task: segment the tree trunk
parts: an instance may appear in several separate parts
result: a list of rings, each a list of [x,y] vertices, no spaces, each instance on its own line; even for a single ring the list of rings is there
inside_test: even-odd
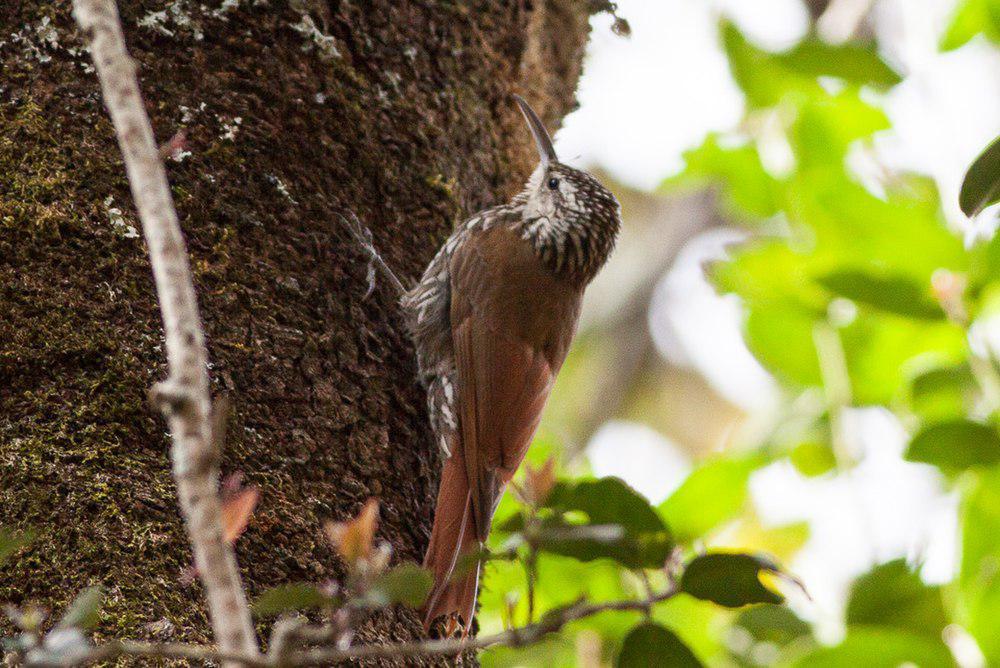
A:
[[[521,90],[553,126],[571,107],[587,31],[588,4],[582,0],[507,2],[280,0],[130,0],[120,3],[129,49],[138,62],[146,102],[161,142],[185,129],[188,147],[167,165],[181,220],[188,239],[210,352],[213,391],[232,402],[222,473],[240,472],[262,491],[261,502],[236,550],[251,599],[273,584],[336,578],[343,568],[321,535],[322,520],[348,518],[372,495],[382,500],[380,536],[392,543],[396,560],[420,560],[428,537],[441,460],[429,432],[413,356],[390,287],[381,281],[367,300],[367,261],[334,213],[349,208],[368,224],[386,260],[404,277],[416,277],[457,220],[507,197],[522,183],[537,158],[509,94]],[[0,568],[0,602],[40,602],[57,612],[86,585],[102,584],[109,590],[98,636],[207,639],[201,587],[184,583],[191,556],[177,512],[164,423],[146,404],[147,389],[165,373],[162,334],[147,258],[112,129],[101,104],[96,78],[73,27],[68,1],[12,0],[0,13],[0,115],[0,525],[37,529],[34,543]],[[366,641],[412,638],[420,631],[416,614],[398,609],[374,619],[360,635]]]

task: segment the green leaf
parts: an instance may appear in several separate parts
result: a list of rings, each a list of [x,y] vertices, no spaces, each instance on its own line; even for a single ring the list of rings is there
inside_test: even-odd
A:
[[[940,46],[944,50],[950,50],[960,47],[977,35],[982,33],[993,42],[1000,44],[1000,0],[962,0],[957,6],[949,25],[942,38]]]
[[[1000,279],[1000,234],[995,234],[987,241],[978,243],[969,250],[970,266],[968,274],[968,294],[973,300],[974,316],[984,312],[995,312],[997,303],[998,283]]]
[[[674,491],[669,498],[660,505],[659,509],[678,542],[687,542],[703,536],[716,527],[740,513],[744,506],[747,496],[747,482],[752,472],[765,462],[760,456],[739,458],[720,458],[703,463],[685,479],[681,486]]]
[[[610,558],[630,568],[657,568],[662,566],[675,546],[670,531],[646,499],[618,478],[609,477],[596,480],[586,480],[574,484],[558,482],[545,505],[559,516],[583,513],[587,517],[585,525],[594,528],[615,525],[622,528],[622,535],[612,538],[570,538],[548,537],[543,533],[541,548],[546,551],[587,561],[600,558]],[[575,525],[560,522],[547,524],[549,529],[567,529]]]
[[[775,72],[772,58],[765,52],[752,46],[734,24],[724,21],[720,27],[723,46],[727,55],[732,75],[736,82],[745,94],[750,105],[758,107],[768,107],[776,105],[788,90],[786,78]]]
[[[19,550],[29,544],[34,538],[34,532],[30,530],[16,532],[0,527],[0,563],[4,562]]]
[[[99,586],[93,586],[84,590],[75,598],[56,627],[62,629],[76,628],[82,630],[89,630],[96,626],[104,597],[103,587]]]
[[[680,582],[681,590],[699,599],[708,600],[727,607],[737,607],[758,603],[781,603],[784,599],[782,595],[766,587],[759,578],[762,573],[781,574],[779,567],[764,557],[746,554],[716,552],[695,557],[685,568]]]
[[[814,314],[797,307],[790,307],[783,304],[768,303],[764,304],[753,304],[746,322],[746,333],[747,345],[760,362],[784,381],[800,386],[818,386],[823,384],[813,337],[817,318]]]
[[[291,610],[302,610],[319,608],[330,603],[330,598],[313,585],[305,583],[295,583],[291,584],[280,585],[265,591],[253,605],[253,612],[260,616],[272,615]]]
[[[844,129],[845,120],[835,115],[836,109],[825,109],[813,105],[814,109],[799,117],[795,126],[821,133],[798,145],[798,153],[813,156],[809,169],[798,172],[788,185],[795,197],[788,213],[815,234],[808,272],[814,277],[842,267],[877,268],[883,275],[908,277],[921,285],[930,286],[933,273],[941,268],[964,272],[970,260],[961,240],[943,224],[940,214],[940,199],[934,183],[909,177],[900,183],[897,190],[888,190],[885,199],[878,198],[856,183],[843,167],[844,152],[854,143],[857,135],[878,129],[872,118],[870,126],[849,132]],[[827,149],[831,142],[841,143],[834,152]]]
[[[576,537],[572,529],[583,529],[592,527],[558,526],[548,525],[539,538],[538,548],[544,552],[571,557],[583,561],[592,561],[598,559],[611,559],[628,568],[655,568],[662,567],[673,548],[674,543],[668,531],[637,533],[622,530],[616,525],[594,525],[604,530],[616,530],[615,534],[608,534],[597,537],[581,535]]]
[[[893,86],[901,82],[901,76],[887,64],[877,53],[875,44],[846,43],[838,45],[831,44],[815,36],[809,36],[789,51],[774,56],[777,61],[789,69],[811,77],[827,76],[839,78],[849,83],[884,88]]]
[[[816,477],[836,469],[836,460],[830,442],[807,440],[800,443],[789,452],[789,459],[798,471],[808,477]]]
[[[618,563],[605,559],[587,562],[557,555],[545,554],[537,561],[538,575],[535,591],[535,611],[537,616],[555,608],[573,604],[583,598],[596,601],[617,600],[633,596],[635,592],[624,580],[628,580]],[[480,597],[482,604],[477,618],[483,633],[490,629],[501,629],[507,612],[514,600],[513,623],[518,624],[527,618],[527,598],[524,594],[525,578],[523,561],[495,562],[484,570]],[[553,666],[573,666],[575,631],[583,628],[596,630],[604,639],[620,641],[637,621],[636,614],[606,614],[574,622],[569,632],[547,636],[551,641],[568,644],[568,657],[554,662]],[[540,666],[540,656],[532,650],[533,646],[516,653],[521,657],[520,661],[483,662],[484,668],[488,665],[521,666]],[[666,607],[671,601],[667,601],[660,607]]]
[[[941,364],[956,363],[965,357],[967,347],[963,330],[949,321],[919,321],[888,314],[871,313],[860,315],[854,322],[840,330],[851,382],[853,405],[888,404],[901,397],[909,376],[908,367],[912,365],[925,365],[929,361]]]
[[[661,188],[668,191],[675,188],[703,188],[709,185],[720,190],[728,212],[735,217],[769,218],[779,212],[780,183],[764,169],[758,150],[753,143],[748,142],[735,146],[723,146],[718,134],[709,134],[701,146],[684,154],[685,170],[677,176],[669,179],[662,184]]]
[[[847,607],[847,625],[886,626],[936,639],[940,638],[942,629],[947,625],[948,619],[943,603],[940,587],[926,585],[917,573],[910,570],[902,558],[875,567],[872,571],[856,579],[852,586]]]
[[[920,374],[913,379],[910,389],[910,409],[926,420],[941,422],[965,415],[967,406],[976,392],[975,380],[967,363],[931,369]]]
[[[786,606],[775,604],[764,604],[747,608],[741,611],[734,624],[746,630],[756,643],[768,642],[781,646],[803,637],[812,635],[811,626],[800,618]]]
[[[918,319],[943,319],[945,314],[937,303],[930,298],[929,289],[925,289],[907,277],[901,276],[877,276],[867,271],[842,269],[827,274],[818,278],[818,282],[830,291],[859,303],[868,305],[887,312]]]
[[[672,632],[666,628],[655,623],[647,622],[635,627],[626,637],[615,664],[616,668],[656,668],[660,667],[685,668],[697,668],[703,665],[686,645]]]
[[[552,492],[546,506],[563,512],[574,511],[581,511],[587,514],[591,524],[618,524],[629,530],[640,532],[654,532],[666,530],[663,522],[645,498],[620,479],[615,477],[606,477],[601,479],[559,484]]]
[[[976,159],[969,168],[964,178],[960,193],[959,201],[962,211],[971,218],[989,206],[1000,201],[1000,137],[997,137]]]
[[[932,464],[946,471],[955,471],[978,466],[985,466],[1000,463],[1000,437],[992,427],[967,420],[960,419],[929,426],[918,433],[910,442],[905,458],[910,461]]]
[[[376,579],[366,597],[368,601],[377,607],[383,607],[395,603],[399,603],[415,608],[423,604],[433,587],[433,577],[429,571],[413,563],[408,563],[394,567]]]
[[[733,250],[732,260],[713,266],[713,278],[721,290],[737,292],[743,298],[748,310],[745,333],[747,345],[759,361],[779,379],[794,386],[811,387],[823,384],[815,342],[816,325],[827,321],[828,292],[821,287],[815,278],[831,273],[831,268],[851,260],[859,249],[893,271],[893,275],[917,277],[914,282],[929,284],[933,267],[956,266],[951,248],[956,242],[936,220],[926,222],[935,226],[936,232],[911,222],[911,228],[921,228],[920,233],[904,231],[902,211],[879,211],[883,204],[875,204],[866,220],[880,219],[880,226],[894,228],[892,238],[860,229],[852,230],[851,240],[839,238],[846,221],[863,213],[842,204],[844,216],[836,216],[824,206],[808,213],[812,224],[823,224],[823,243],[812,256],[792,251],[787,242],[756,242]],[[908,365],[918,358],[920,365],[957,363],[967,354],[963,329],[946,320],[918,320],[872,309],[860,309],[853,321],[840,329],[855,405],[884,404],[899,398],[901,386],[909,380]],[[805,188],[798,195],[799,205],[810,200]],[[843,192],[829,193],[829,202],[846,197]],[[899,248],[901,242],[908,246],[904,251]]]
[[[973,635],[986,658],[986,666],[1000,665],[1000,636],[997,632],[997,621],[1000,617],[1000,511],[1000,468],[993,468],[977,473],[963,500],[960,513],[962,543],[960,572],[958,578],[957,620]]]
[[[812,94],[799,102],[796,116],[789,130],[788,138],[798,162],[798,168],[795,178],[789,180],[789,197],[795,197],[801,187],[801,177],[822,179],[825,183],[814,182],[807,187],[815,193],[822,187],[833,187],[839,190],[846,190],[852,186],[871,196],[866,190],[852,181],[843,179],[848,176],[842,164],[855,141],[869,138],[877,131],[888,129],[890,125],[884,111],[876,107],[849,89],[834,95]],[[828,202],[832,207],[838,202]]]
[[[922,668],[943,668],[955,666],[955,661],[946,646],[941,642],[893,629],[856,627],[850,629],[846,638],[840,645],[818,649],[792,664],[797,668],[843,668],[847,666],[863,666],[867,668],[899,668],[904,665],[918,666]]]
[[[711,263],[710,268],[710,277],[720,291],[736,293],[755,305],[765,305],[777,309],[797,309],[811,316],[825,314],[829,301],[827,293],[813,282],[810,272],[811,258],[791,249],[787,240],[757,238],[729,248],[732,259]]]
[[[837,46],[826,43],[814,36],[807,37],[796,47],[785,53],[770,53],[752,45],[732,22],[723,22],[720,28],[723,43],[734,79],[746,95],[751,107],[773,107],[789,94],[823,97],[827,95],[818,82],[820,76],[837,77],[854,86],[867,85],[883,88],[897,84],[901,78],[877,54],[873,48],[855,44]]]

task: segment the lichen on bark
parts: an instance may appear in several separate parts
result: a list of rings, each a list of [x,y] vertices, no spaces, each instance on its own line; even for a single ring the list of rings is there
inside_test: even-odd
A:
[[[138,61],[146,103],[161,142],[184,128],[190,154],[170,163],[171,184],[191,253],[208,339],[214,393],[228,395],[233,406],[222,471],[240,471],[263,491],[260,507],[236,549],[251,598],[275,583],[336,578],[342,568],[319,532],[322,519],[350,517],[370,495],[382,499],[381,536],[393,544],[396,559],[419,560],[427,540],[440,461],[428,430],[410,346],[386,285],[365,301],[365,259],[333,214],[348,207],[370,226],[383,255],[404,276],[416,276],[456,221],[510,195],[531,169],[532,149],[509,98],[512,91],[526,93],[552,125],[571,108],[587,30],[587,3],[565,0],[539,2],[305,2],[139,0],[120,3],[130,50]],[[170,477],[165,426],[145,402],[147,389],[163,375],[162,335],[146,258],[115,142],[65,2],[27,1],[0,8],[0,34],[21,36],[0,42],[4,76],[0,93],[0,509],[4,525],[36,527],[36,543],[0,568],[0,602],[36,601],[58,610],[85,586],[102,583],[109,593],[97,635],[206,640],[201,592],[182,577],[190,561]],[[360,632],[361,640],[407,639],[420,632],[411,611],[393,610],[377,617]]]

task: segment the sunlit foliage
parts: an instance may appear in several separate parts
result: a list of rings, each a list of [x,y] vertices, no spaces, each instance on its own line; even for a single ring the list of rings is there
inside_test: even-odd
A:
[[[990,351],[969,343],[969,329],[995,315],[1000,284],[1000,239],[965,246],[960,231],[946,221],[937,187],[927,178],[885,170],[879,179],[857,174],[851,157],[871,151],[876,133],[891,128],[880,95],[902,80],[870,43],[854,42],[834,47],[811,34],[786,53],[772,53],[753,44],[734,24],[724,20],[717,29],[734,78],[746,97],[746,114],[739,133],[709,136],[686,156],[686,170],[662,184],[662,195],[670,196],[705,188],[715,189],[727,220],[747,230],[747,240],[706,271],[720,293],[739,295],[745,311],[744,337],[753,354],[782,385],[789,403],[806,394],[822,397],[821,407],[805,420],[798,413],[752,452],[742,451],[704,460],[656,511],[680,552],[689,556],[711,546],[760,549],[790,560],[808,537],[807,525],[762,529],[747,502],[747,481],[758,468],[785,459],[810,478],[848,471],[855,463],[843,446],[841,413],[853,407],[883,406],[893,411],[912,437],[905,458],[937,467],[961,497],[961,564],[953,583],[930,587],[919,577],[920,562],[891,561],[858,578],[851,588],[844,619],[846,635],[835,644],[815,638],[813,629],[785,606],[767,602],[734,611],[688,597],[673,598],[652,611],[651,620],[671,633],[664,635],[639,613],[610,613],[572,625],[568,631],[531,650],[490,650],[481,657],[486,666],[689,665],[677,639],[700,661],[713,664],[831,666],[956,666],[955,637],[973,637],[987,665],[1000,664],[1000,568],[1000,402],[998,366]],[[538,559],[535,607],[542,611],[587,596],[599,600],[639,594],[662,572],[640,572],[609,559],[581,559],[544,554]],[[488,566],[480,621],[486,629],[521,622],[526,614],[524,565],[504,560]],[[961,1],[941,47],[952,49],[981,34],[996,41],[999,12],[991,0]],[[997,199],[996,157],[988,151],[968,178],[962,206],[971,215]],[[789,158],[779,166],[765,158],[765,143],[778,138]],[[513,498],[506,498],[497,516],[499,528],[523,511]],[[641,647],[660,646],[666,654],[645,664],[629,663]],[[544,437],[533,454],[539,462],[560,447]],[[502,551],[506,534],[498,530],[492,548]],[[738,583],[719,575],[733,591]]]

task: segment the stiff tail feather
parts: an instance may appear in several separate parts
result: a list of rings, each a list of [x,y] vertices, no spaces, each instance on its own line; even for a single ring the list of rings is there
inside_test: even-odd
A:
[[[459,617],[464,632],[468,632],[475,611],[480,565],[462,563],[462,556],[478,552],[481,543],[477,540],[470,492],[461,451],[453,453],[445,464],[436,504],[433,528],[423,565],[433,573],[434,586],[422,611],[425,629],[429,630],[433,622],[442,615]]]

